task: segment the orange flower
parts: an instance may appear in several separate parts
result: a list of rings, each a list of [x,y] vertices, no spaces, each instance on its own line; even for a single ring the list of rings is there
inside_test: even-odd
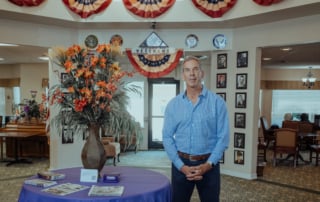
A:
[[[74,102],[75,107],[75,111],[79,112],[83,111],[83,109],[87,104],[86,100],[84,99],[78,100],[80,99],[75,99]]]
[[[95,84],[99,87],[106,88],[107,86],[106,82],[104,81],[99,81]]]
[[[64,64],[65,69],[66,73],[70,73],[71,69],[73,69],[73,63],[69,60],[67,60]]]
[[[70,87],[68,87],[68,92],[70,93],[74,93],[75,91],[74,87],[72,86]]]

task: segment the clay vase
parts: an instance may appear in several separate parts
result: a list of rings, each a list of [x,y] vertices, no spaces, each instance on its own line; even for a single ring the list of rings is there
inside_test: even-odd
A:
[[[106,155],[104,147],[101,141],[99,133],[100,127],[98,124],[93,123],[88,125],[88,137],[85,144],[84,144],[81,155],[82,164],[85,169],[97,169],[99,173],[99,177],[100,176],[100,172],[105,164],[106,160]]]

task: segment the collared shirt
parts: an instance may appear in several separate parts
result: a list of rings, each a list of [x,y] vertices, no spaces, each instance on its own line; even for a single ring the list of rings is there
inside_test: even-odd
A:
[[[199,95],[197,103],[193,104],[188,98],[185,92],[180,94],[171,100],[168,104],[165,111],[164,126],[162,131],[163,135],[163,143],[168,156],[175,166],[180,170],[184,164],[178,155],[177,150],[192,155],[199,155],[211,153],[210,157],[207,160],[217,165],[224,152],[227,148],[229,144],[229,121],[228,114],[225,102],[220,96],[213,93],[203,86],[201,94]]]

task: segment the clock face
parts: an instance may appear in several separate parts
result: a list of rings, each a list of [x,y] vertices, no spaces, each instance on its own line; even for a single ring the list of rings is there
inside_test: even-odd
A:
[[[198,37],[196,35],[192,34],[188,35],[186,38],[185,43],[188,48],[193,48],[197,46],[198,42]]]
[[[91,35],[87,36],[85,40],[85,44],[87,48],[94,49],[98,44],[98,40],[96,36],[94,35]]]
[[[226,47],[227,41],[226,37],[222,34],[220,34],[216,35],[213,39],[213,46],[218,49],[221,49]]]

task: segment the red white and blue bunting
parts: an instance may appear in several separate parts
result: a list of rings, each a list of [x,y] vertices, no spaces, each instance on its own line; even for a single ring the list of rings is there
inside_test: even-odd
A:
[[[192,0],[193,4],[200,10],[207,15],[213,18],[218,18],[228,11],[236,4],[237,0]]]
[[[267,6],[271,5],[275,3],[278,3],[283,0],[253,0],[254,2],[258,4],[263,6]]]
[[[62,0],[65,5],[73,12],[77,14],[82,18],[87,18],[93,14],[96,14],[104,10],[109,6],[112,1],[113,0]]]
[[[19,6],[25,6],[29,7],[33,6],[37,6],[44,2],[46,0],[7,0],[10,2]]]
[[[155,18],[161,15],[167,11],[168,9],[172,7],[175,2],[175,0],[123,0],[123,2],[125,6],[129,11],[138,16],[145,18]]]

